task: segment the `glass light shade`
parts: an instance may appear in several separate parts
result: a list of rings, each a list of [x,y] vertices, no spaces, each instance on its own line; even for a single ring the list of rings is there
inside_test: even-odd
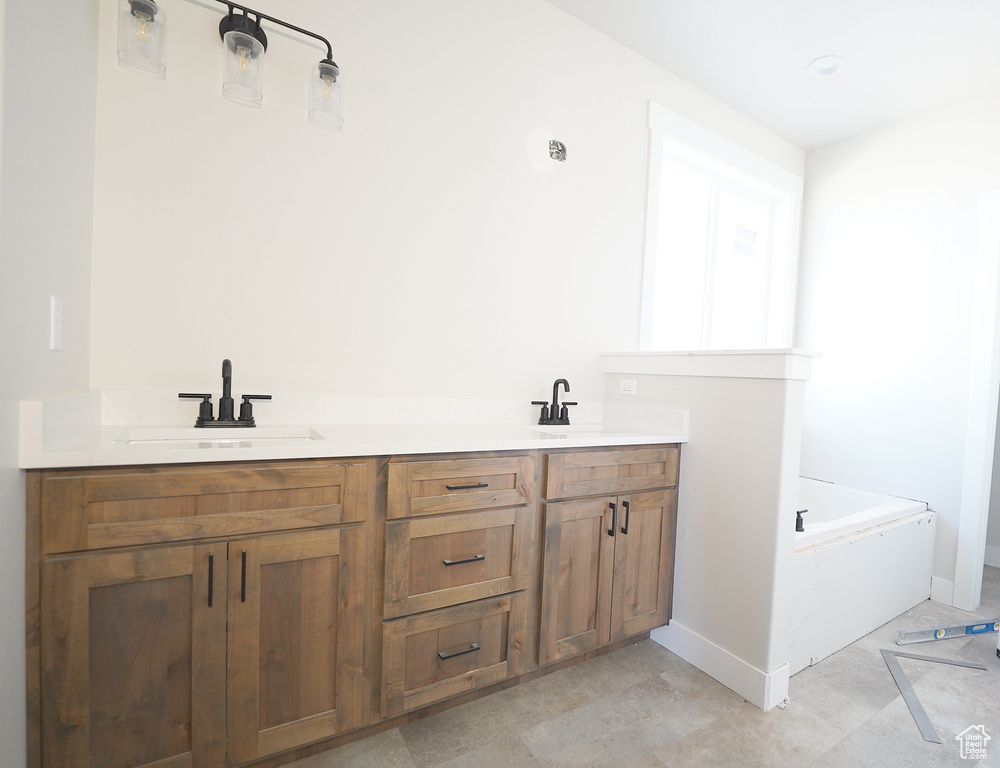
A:
[[[342,106],[343,96],[341,83],[339,79],[339,70],[336,65],[328,61],[322,61],[310,72],[309,85],[309,107],[308,118],[311,123],[332,130],[341,130],[344,122]]]
[[[223,95],[232,101],[251,106],[260,107],[262,102],[263,44],[252,35],[234,30],[224,33],[224,66]]]
[[[118,62],[121,67],[146,73],[161,78],[165,78],[165,67],[163,60],[165,41],[165,16],[162,9],[152,0],[120,0],[118,20]]]

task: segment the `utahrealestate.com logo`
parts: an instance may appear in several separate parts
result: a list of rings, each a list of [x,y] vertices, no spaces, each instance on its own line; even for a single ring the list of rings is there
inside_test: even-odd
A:
[[[986,759],[987,755],[987,744],[991,739],[983,725],[971,726],[961,733],[956,738],[960,743],[960,757],[963,759],[978,760]]]

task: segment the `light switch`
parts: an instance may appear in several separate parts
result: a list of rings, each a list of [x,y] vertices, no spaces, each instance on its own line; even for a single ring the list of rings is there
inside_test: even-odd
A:
[[[63,342],[63,303],[61,299],[52,295],[50,298],[50,350],[61,350]]]

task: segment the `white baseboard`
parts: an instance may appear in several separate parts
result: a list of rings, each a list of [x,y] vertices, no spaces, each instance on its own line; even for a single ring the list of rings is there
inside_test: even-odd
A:
[[[1000,547],[987,546],[985,553],[985,564],[994,567],[1000,567]]]
[[[953,605],[954,597],[954,583],[937,577],[932,577],[930,598],[935,601],[943,603],[947,605]]]
[[[764,672],[673,620],[669,625],[653,630],[650,635],[652,639],[709,675],[763,710],[768,710],[782,703],[788,695],[789,669],[787,662],[772,672]]]

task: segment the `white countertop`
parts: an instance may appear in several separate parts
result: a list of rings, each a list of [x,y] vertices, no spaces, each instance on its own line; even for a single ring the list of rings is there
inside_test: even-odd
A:
[[[591,422],[562,427],[522,423],[432,423],[423,418],[420,423],[310,424],[278,425],[260,422],[256,428],[194,428],[187,424],[151,424],[138,417],[125,424],[101,424],[100,408],[93,407],[101,396],[92,394],[57,403],[36,401],[22,402],[20,467],[24,469],[114,466],[346,457],[590,447],[687,442],[688,434],[687,412],[669,409],[656,413],[617,414],[614,423],[593,420],[594,415],[601,416],[601,408],[590,408]]]

